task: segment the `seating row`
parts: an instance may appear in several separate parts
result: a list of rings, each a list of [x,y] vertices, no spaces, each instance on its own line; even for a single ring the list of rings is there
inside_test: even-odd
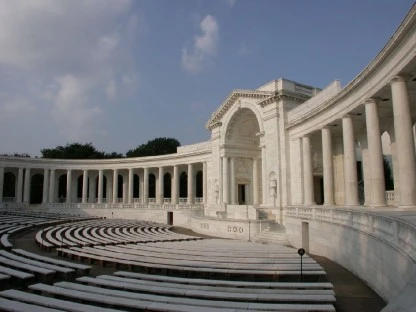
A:
[[[129,220],[112,220],[97,220],[65,224],[58,226],[52,226],[37,232],[36,237],[37,244],[43,248],[48,249],[59,247],[109,245],[143,242],[168,241],[197,240],[202,238],[193,236],[178,234],[171,231],[169,226],[154,223],[144,222],[140,222]]]
[[[280,287],[273,289],[267,288],[244,288],[231,286],[196,286],[189,279],[185,279],[181,282],[175,283],[165,283],[112,276],[98,276],[97,278],[85,277],[78,278],[76,282],[57,282],[53,286],[40,283],[28,286],[33,293],[14,290],[8,290],[0,292],[0,297],[9,300],[6,304],[10,305],[15,302],[62,309],[66,311],[94,311],[93,306],[102,311],[110,311],[109,308],[134,310],[163,311],[335,311],[334,305],[335,299],[333,291],[326,282],[321,285],[316,282],[311,288],[301,289],[285,288],[281,282]],[[73,306],[69,305],[70,300],[76,300]],[[4,306],[0,301],[0,308]],[[61,299],[53,298],[55,295]],[[215,281],[211,283],[215,285]]]

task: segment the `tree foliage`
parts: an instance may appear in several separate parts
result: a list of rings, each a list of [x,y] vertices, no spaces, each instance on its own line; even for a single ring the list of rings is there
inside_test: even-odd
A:
[[[152,156],[169,154],[176,153],[178,149],[176,148],[180,146],[180,142],[176,139],[172,138],[167,138],[163,137],[161,138],[157,138],[150,140],[145,144],[140,145],[134,149],[130,150],[126,153],[126,157],[135,157]]]
[[[69,143],[65,146],[57,146],[56,148],[48,149],[42,149],[41,152],[42,158],[63,159],[97,159],[120,158],[124,155],[114,152],[110,153],[106,153],[102,151],[99,151],[90,143],[83,144],[79,143],[75,143],[69,144]]]

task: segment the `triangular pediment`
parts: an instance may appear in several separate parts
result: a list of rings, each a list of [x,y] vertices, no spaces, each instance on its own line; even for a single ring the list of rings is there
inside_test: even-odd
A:
[[[271,91],[260,91],[254,90],[236,89],[231,92],[223,102],[219,108],[211,115],[211,117],[206,124],[206,129],[211,130],[216,127],[221,125],[221,119],[226,113],[239,99],[244,98],[254,98],[258,100],[257,104],[271,99],[275,97],[275,92]]]

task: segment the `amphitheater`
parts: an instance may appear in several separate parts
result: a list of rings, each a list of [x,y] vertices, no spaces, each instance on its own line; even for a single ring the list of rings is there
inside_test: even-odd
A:
[[[416,8],[415,4],[378,55],[344,88],[336,80],[323,89],[280,78],[252,90],[234,89],[205,124],[211,134],[210,141],[179,147],[176,154],[153,157],[95,160],[65,160],[0,157],[0,230],[2,247],[0,251],[0,309],[8,311],[109,311],[124,310],[185,311],[335,311],[336,295],[323,267],[314,260],[314,255],[330,259],[356,275],[374,290],[387,304],[383,311],[416,311],[416,268]],[[386,191],[383,154],[390,160],[395,189]],[[18,241],[29,235],[33,250],[18,248]],[[297,249],[302,247],[306,251],[300,271]],[[104,274],[90,274],[97,267],[101,267]]]

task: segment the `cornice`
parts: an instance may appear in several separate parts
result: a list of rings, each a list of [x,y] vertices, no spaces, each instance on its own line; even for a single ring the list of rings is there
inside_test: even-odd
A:
[[[308,113],[295,120],[293,120],[287,125],[286,129],[293,127],[302,122],[316,115],[339,102],[357,89],[376,72],[395,50],[406,37],[410,33],[413,31],[416,23],[416,4],[414,4],[402,22],[379,53],[376,56],[363,70],[336,95],[308,112]]]

